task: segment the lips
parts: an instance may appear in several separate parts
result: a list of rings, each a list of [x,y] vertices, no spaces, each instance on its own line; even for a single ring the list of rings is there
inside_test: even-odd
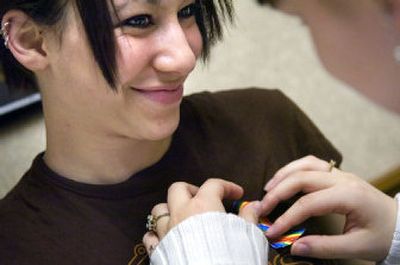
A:
[[[162,104],[172,104],[178,102],[182,99],[183,93],[183,85],[177,85],[179,86],[158,87],[154,87],[140,88],[132,87],[132,90],[149,100]]]

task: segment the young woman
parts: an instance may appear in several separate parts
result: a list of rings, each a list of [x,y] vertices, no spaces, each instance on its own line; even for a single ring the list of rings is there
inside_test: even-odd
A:
[[[277,90],[248,89],[217,93],[202,93],[183,98],[184,81],[193,69],[199,57],[206,58],[211,44],[221,37],[221,19],[230,20],[232,9],[230,1],[156,0],[42,0],[8,0],[0,2],[2,34],[1,60],[8,84],[11,88],[37,87],[42,95],[47,137],[46,150],[37,156],[30,168],[18,184],[0,203],[0,259],[2,264],[60,264],[145,264],[147,255],[142,243],[146,217],[153,205],[166,199],[168,185],[181,180],[198,186],[210,177],[222,177],[242,185],[248,194],[247,199],[252,200],[263,195],[262,187],[278,168],[297,158],[311,154],[327,159],[341,160],[340,155],[296,106]],[[323,232],[322,228],[310,222],[304,224],[310,232]]]
[[[300,192],[304,192],[303,196],[278,218],[266,234],[271,240],[310,217],[334,213],[342,215],[347,219],[341,235],[332,236],[321,235],[305,236],[294,243],[290,250],[292,254],[320,258],[358,258],[389,265],[400,264],[400,194],[394,200],[355,175],[333,168],[326,161],[309,156],[290,163],[276,172],[265,188],[267,194],[260,203],[256,202],[242,210],[240,215],[252,223],[258,223],[258,216],[269,214],[279,203],[288,199]],[[400,96],[398,88],[400,84],[400,1],[396,0],[379,1],[317,0],[259,0],[258,2],[269,3],[284,11],[302,18],[309,28],[319,55],[327,70],[371,99],[392,111],[400,113]],[[198,260],[202,257],[208,261],[222,261],[231,264],[265,264],[267,253],[266,242],[254,226],[230,215],[224,215],[225,209],[218,200],[226,196],[240,196],[242,190],[231,183],[216,181],[194,188],[187,184],[179,189],[171,189],[168,198],[168,204],[155,206],[152,214],[157,216],[168,210],[171,216],[159,220],[155,234],[147,234],[144,240],[147,247],[155,246],[172,227],[190,216],[210,211],[214,212],[195,216],[176,226],[162,241],[152,257],[154,264],[161,264],[170,257],[170,253],[184,252],[187,260]],[[211,241],[225,248],[206,248]],[[193,233],[181,233],[182,230],[203,234],[200,238]],[[211,225],[220,227],[219,231],[209,228]],[[180,197],[180,203],[169,199]],[[186,242],[183,246],[178,242]],[[198,250],[193,254],[192,249]]]

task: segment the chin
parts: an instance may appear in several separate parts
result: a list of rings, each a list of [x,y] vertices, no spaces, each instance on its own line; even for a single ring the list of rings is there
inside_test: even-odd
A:
[[[146,140],[155,141],[163,140],[167,138],[172,136],[176,130],[179,124],[179,116],[175,119],[164,121],[154,122],[150,124],[144,128],[143,136]]]

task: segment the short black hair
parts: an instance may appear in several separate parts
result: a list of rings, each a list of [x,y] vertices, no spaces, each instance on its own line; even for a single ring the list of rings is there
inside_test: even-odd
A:
[[[260,4],[268,4],[275,7],[277,4],[279,0],[258,0],[256,1]]]
[[[0,0],[0,17],[10,10],[20,10],[30,17],[34,21],[39,24],[51,27],[58,25],[62,34],[62,23],[65,13],[67,5],[74,1],[85,29],[89,44],[95,58],[105,79],[113,89],[115,89],[117,76],[116,71],[116,48],[115,39],[113,33],[113,25],[108,0]],[[203,47],[202,59],[205,60],[209,57],[210,49],[213,44],[222,38],[223,34],[223,23],[227,20],[232,23],[233,15],[233,9],[232,0],[196,0],[196,20],[202,37]],[[0,58],[7,85],[11,88],[20,88],[37,89],[38,85],[34,74],[19,63],[5,46],[0,43]]]

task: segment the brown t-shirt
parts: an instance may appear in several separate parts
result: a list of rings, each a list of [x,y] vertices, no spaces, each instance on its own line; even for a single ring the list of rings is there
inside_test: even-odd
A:
[[[155,204],[166,201],[167,186],[176,181],[184,181],[199,185],[208,178],[215,177],[229,179],[243,186],[246,200],[259,199],[263,196],[263,186],[279,168],[295,159],[311,154],[327,160],[332,159],[341,162],[341,156],[308,119],[290,100],[277,90],[253,89],[245,89],[214,93],[199,93],[184,98],[181,108],[181,122],[174,136],[170,149],[158,163],[134,175],[125,182],[114,185],[92,185],[75,182],[57,174],[45,165],[41,154],[37,156],[31,167],[18,184],[0,203],[0,265],[7,265],[114,265],[148,264],[148,260],[141,240],[146,231],[145,226],[146,216]],[[271,264],[335,264],[329,260],[325,262],[299,259],[289,256],[287,250],[279,252],[271,251]],[[304,224],[309,233],[317,232],[322,228],[312,220]],[[291,201],[278,207],[276,214],[280,213]],[[231,202],[226,202],[228,211]]]

